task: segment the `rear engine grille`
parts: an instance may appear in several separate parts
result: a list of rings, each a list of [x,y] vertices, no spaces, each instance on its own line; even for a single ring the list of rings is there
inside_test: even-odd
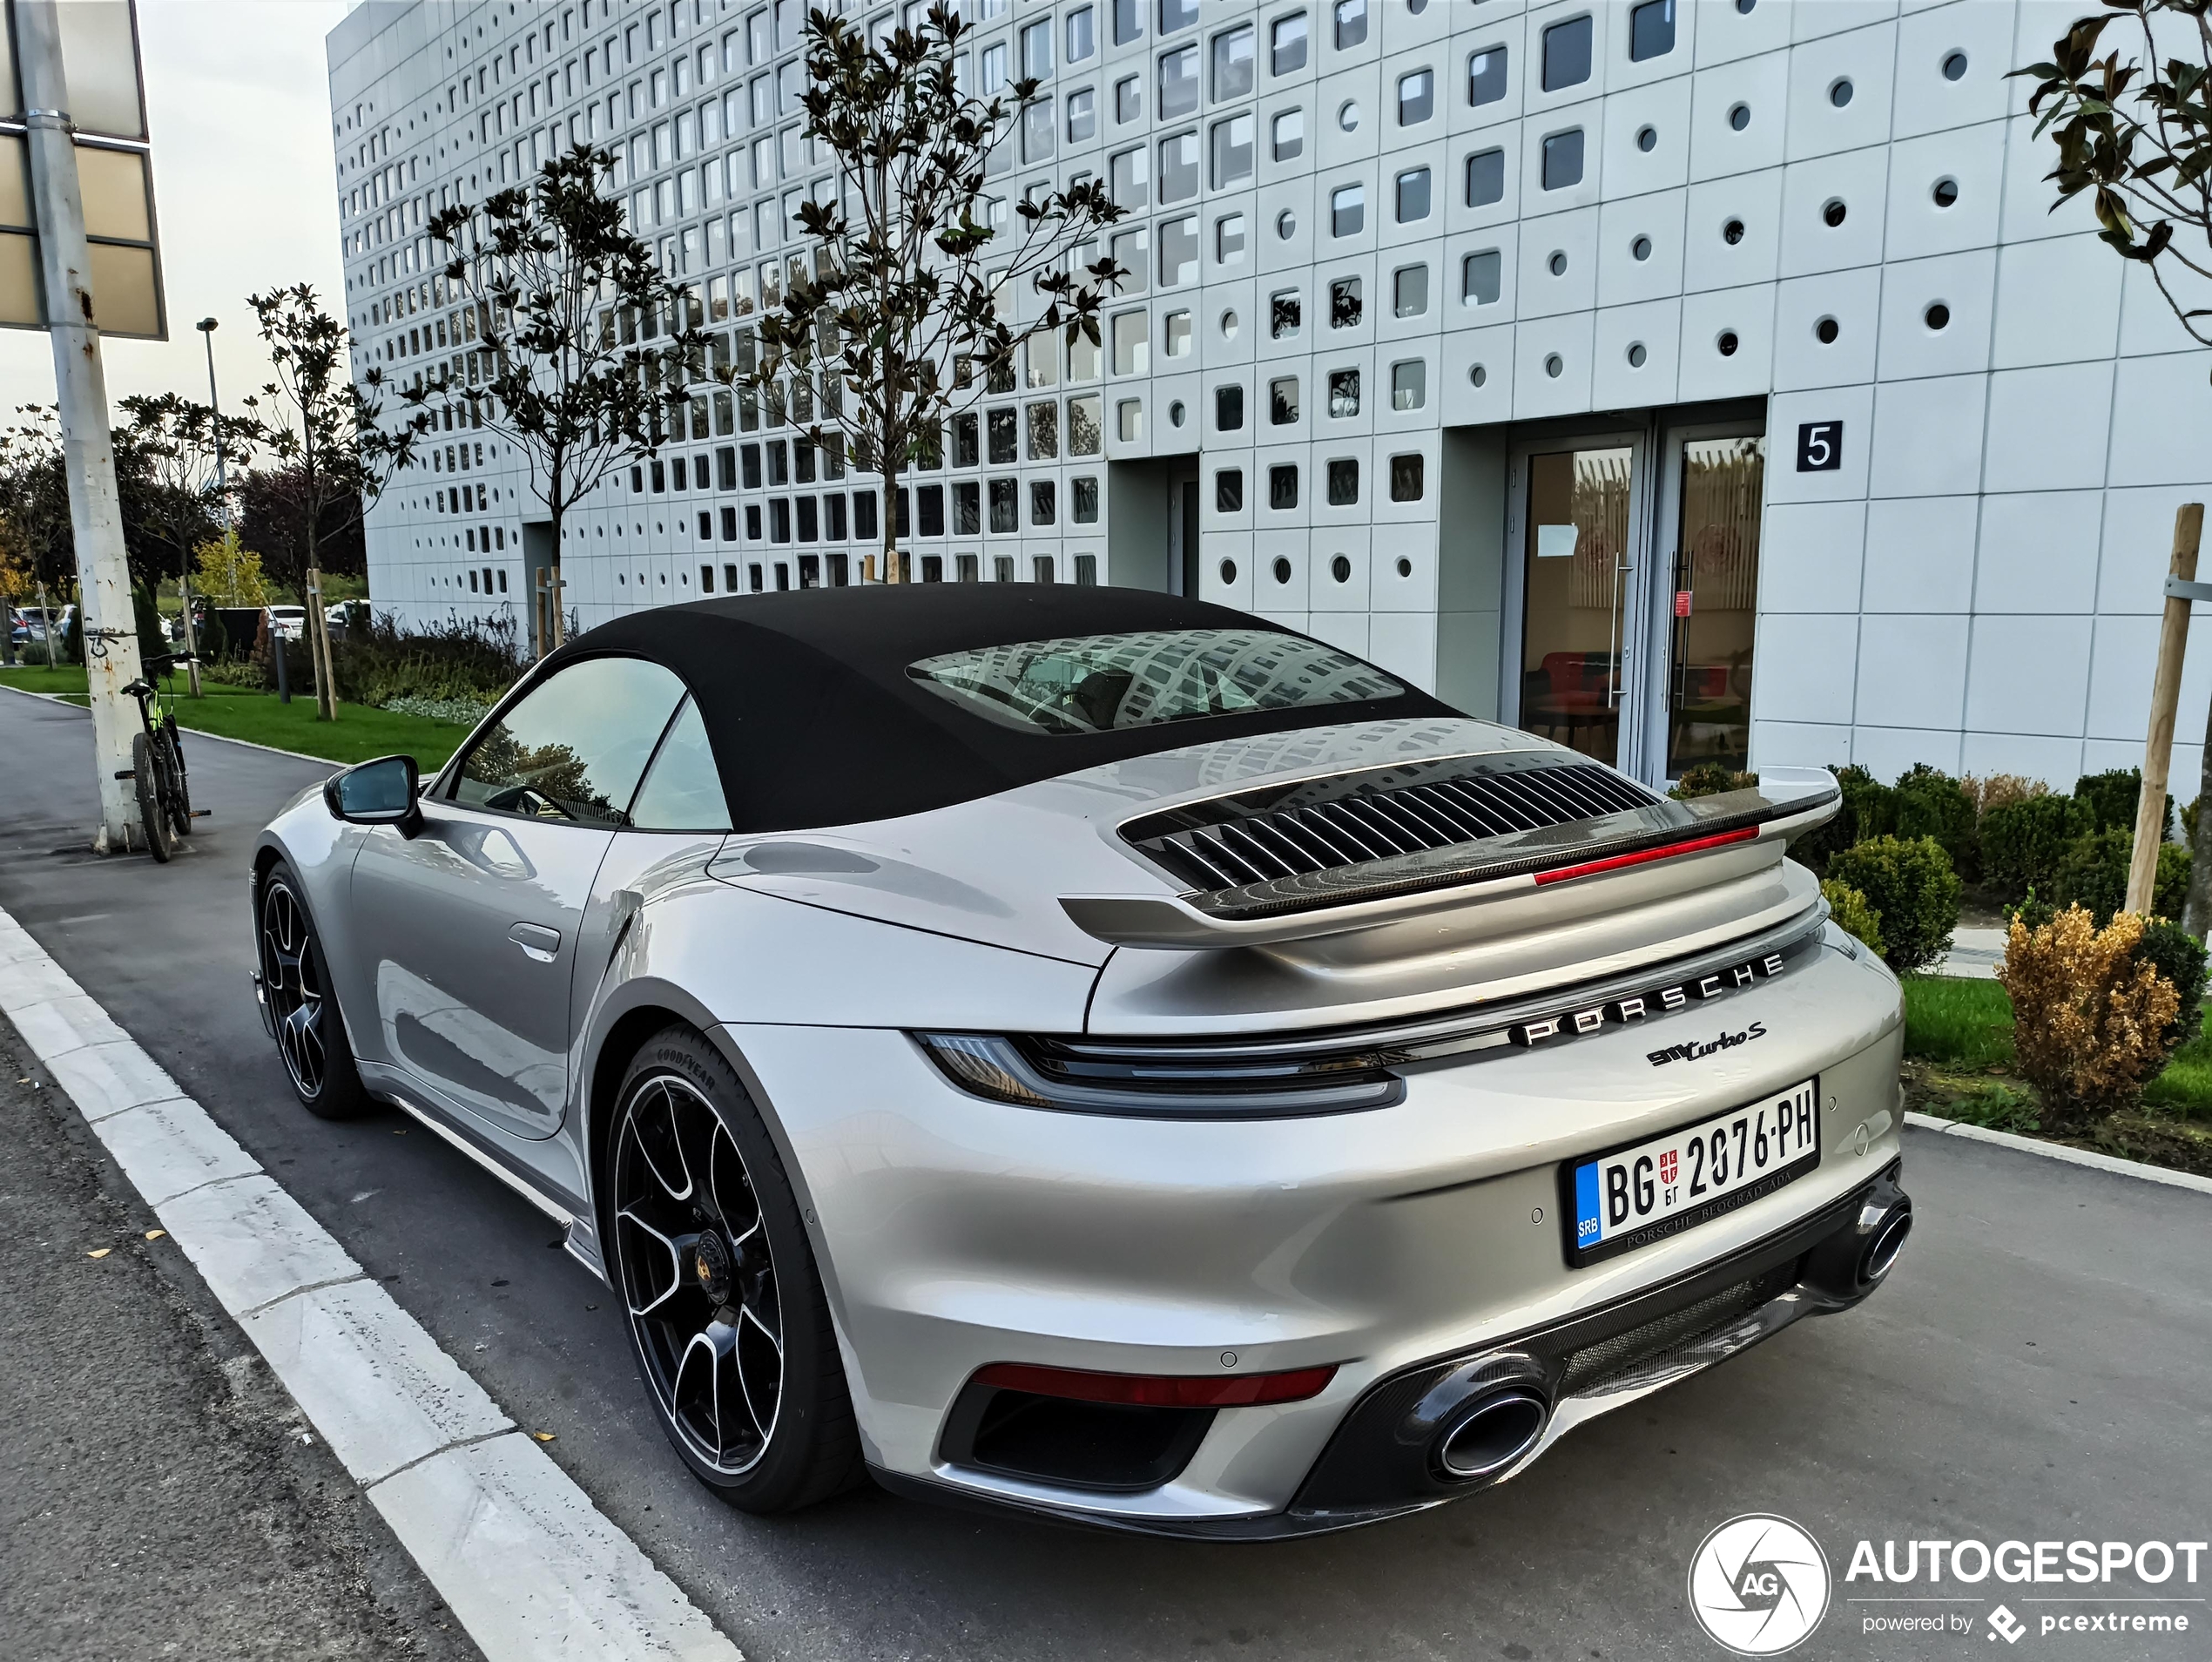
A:
[[[1206,891],[1239,888],[1648,807],[1661,800],[1601,765],[1508,756],[1468,758],[1302,783],[1290,789],[1205,801],[1133,822],[1122,831],[1125,839],[1184,882]]]
[[[1557,1390],[1562,1398],[1592,1391],[1635,1369],[1650,1368],[1782,1294],[1797,1282],[1802,1260],[1792,1260],[1682,1307],[1575,1352],[1568,1360]]]

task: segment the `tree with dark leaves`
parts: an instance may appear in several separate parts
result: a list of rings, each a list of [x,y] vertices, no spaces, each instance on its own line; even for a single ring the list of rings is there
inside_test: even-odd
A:
[[[814,245],[812,274],[794,276],[759,327],[759,355],[742,341],[731,377],[765,404],[772,425],[792,424],[816,448],[880,476],[883,578],[895,583],[909,577],[897,548],[899,477],[909,464],[939,456],[946,421],[993,387],[1010,391],[1017,355],[1038,336],[1100,344],[1099,302],[1126,274],[1108,257],[1078,267],[1076,252],[1124,215],[1099,181],[1027,194],[1007,213],[985,193],[994,153],[1035,111],[1052,109],[1035,79],[1017,80],[987,101],[964,91],[957,60],[973,26],[940,3],[918,26],[902,26],[873,40],[859,22],[813,10],[806,26],[806,135],[835,160],[838,199],[801,202],[797,219]],[[1044,300],[1035,317],[1019,322],[1008,314],[1024,285]]]
[[[248,296],[277,376],[246,404],[256,411],[266,449],[285,467],[295,470],[299,483],[287,530],[300,557],[320,720],[336,720],[330,646],[320,590],[320,557],[333,512],[355,524],[411,457],[428,417],[418,416],[387,428],[383,422],[381,370],[372,367],[357,383],[347,372],[350,338],[342,325],[323,310],[310,285]]]
[[[528,461],[531,490],[549,513],[553,564],[538,637],[541,652],[559,644],[565,626],[557,580],[569,511],[617,468],[679,436],[688,384],[704,373],[698,302],[662,273],[650,247],[627,228],[621,202],[602,193],[615,165],[611,152],[581,144],[546,162],[530,183],[496,193],[477,207],[457,203],[428,220],[429,236],[451,252],[442,274],[450,294],[459,300],[463,373],[420,377],[402,395],[442,427],[486,426],[503,435]]]

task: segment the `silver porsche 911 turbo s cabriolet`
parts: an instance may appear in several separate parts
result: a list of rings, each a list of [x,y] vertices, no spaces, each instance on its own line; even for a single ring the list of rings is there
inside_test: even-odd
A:
[[[861,1481],[1128,1529],[1217,1537],[1289,1536],[1420,1510],[1510,1477],[1575,1424],[1722,1361],[1799,1319],[1853,1306],[1887,1274],[1911,1222],[1898,1180],[1900,992],[1886,969],[1836,927],[1788,842],[1836,811],[1829,774],[1768,770],[1756,789],[1676,802],[1558,745],[1456,712],[1349,654],[1224,608],[1130,590],[994,584],[813,591],[679,605],[605,625],[540,662],[427,784],[405,757],[361,764],[293,803],[260,836],[251,878],[260,999],[302,1104],[325,1116],[388,1101],[420,1118],[561,1222],[573,1255],[614,1287],[643,1382],[671,1442],[698,1479],[747,1510],[790,1509]]]

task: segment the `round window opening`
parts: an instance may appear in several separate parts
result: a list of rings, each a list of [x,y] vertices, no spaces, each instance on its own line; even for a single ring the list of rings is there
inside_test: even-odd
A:
[[[1834,107],[1842,108],[1849,105],[1853,96],[1854,89],[1852,82],[1847,78],[1842,78],[1831,84],[1828,92],[1829,100]]]
[[[1340,105],[1337,115],[1338,124],[1342,131],[1350,132],[1357,130],[1360,121],[1360,111],[1356,101],[1347,100]]]
[[[1963,78],[1968,69],[1968,57],[1963,51],[1952,51],[1943,58],[1940,67],[1943,77],[1948,81],[1956,82]]]
[[[1749,16],[1755,8],[1757,0],[1736,0],[1736,9],[1740,15]]]
[[[1472,366],[1469,372],[1469,379],[1472,385],[1477,388],[1486,386],[1487,378],[1486,366],[1478,363]]]
[[[1401,557],[1396,562],[1397,574],[1402,578],[1409,578],[1413,574],[1413,563],[1408,557]]]
[[[1233,559],[1223,559],[1219,564],[1220,581],[1225,585],[1233,584],[1237,579],[1238,569],[1236,563]]]
[[[1562,358],[1558,355],[1554,354],[1548,355],[1544,361],[1544,369],[1548,377],[1556,379],[1563,374],[1564,366]]]
[[[1548,259],[1547,266],[1550,274],[1555,277],[1563,275],[1568,268],[1568,258],[1563,251],[1554,251]]]
[[[1171,425],[1178,428],[1184,423],[1186,414],[1185,405],[1181,400],[1170,402],[1169,409],[1169,416]]]
[[[1633,258],[1640,262],[1649,259],[1652,252],[1652,241],[1648,236],[1638,235],[1632,242],[1630,251]]]
[[[1929,305],[1924,314],[1924,321],[1931,331],[1939,332],[1946,328],[1951,317],[1947,306],[1940,302]]]
[[[1656,148],[1658,137],[1655,127],[1648,125],[1638,130],[1635,141],[1639,152],[1649,152]]]
[[[1292,574],[1292,564],[1286,557],[1278,557],[1273,562],[1271,569],[1274,580],[1279,584],[1287,585],[1291,580]]]
[[[1297,220],[1294,213],[1286,210],[1279,214],[1275,223],[1275,228],[1279,240],[1289,240],[1295,236],[1297,230]]]
[[[1932,190],[1932,201],[1940,208],[1947,208],[1954,205],[1959,197],[1959,186],[1954,179],[1945,178],[1936,182]]]
[[[1745,234],[1745,226],[1740,219],[1731,219],[1724,224],[1722,232],[1723,241],[1731,247],[1741,243]]]
[[[1826,345],[1834,343],[1840,334],[1839,326],[1836,319],[1831,316],[1821,318],[1816,325],[1814,333],[1820,343]]]
[[[1219,323],[1221,332],[1224,339],[1232,340],[1236,338],[1240,327],[1238,314],[1233,310],[1225,310],[1221,314]]]
[[[1734,331],[1724,331],[1718,336],[1716,346],[1720,355],[1725,357],[1733,356],[1738,349],[1739,339]]]
[[[1632,368],[1642,368],[1648,360],[1648,353],[1644,343],[1638,341],[1630,344],[1627,350],[1627,361]]]
[[[1847,216],[1847,206],[1841,199],[1831,199],[1823,206],[1822,214],[1824,224],[1832,228],[1839,226],[1844,222]]]
[[[1730,109],[1727,118],[1731,130],[1740,132],[1747,129],[1750,122],[1750,111],[1747,104],[1738,103]]]
[[[1332,557],[1330,569],[1332,579],[1339,584],[1348,583],[1352,575],[1352,563],[1346,555],[1339,553]]]

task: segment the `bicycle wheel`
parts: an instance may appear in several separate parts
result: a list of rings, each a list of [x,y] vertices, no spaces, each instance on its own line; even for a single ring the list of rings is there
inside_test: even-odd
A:
[[[135,794],[149,852],[158,862],[167,862],[172,855],[165,823],[161,760],[152,735],[143,732],[133,735],[132,747]]]
[[[158,733],[165,754],[168,814],[174,834],[182,838],[192,834],[192,817],[187,772],[184,759],[180,734],[172,713],[164,716]]]

